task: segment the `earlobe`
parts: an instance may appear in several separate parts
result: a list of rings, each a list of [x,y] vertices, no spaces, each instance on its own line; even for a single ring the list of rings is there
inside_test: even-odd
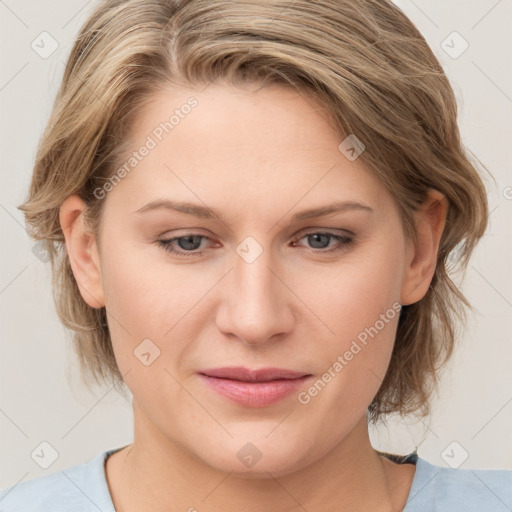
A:
[[[439,245],[446,221],[448,205],[445,196],[437,190],[430,190],[426,199],[420,209],[415,215],[415,224],[417,236],[416,244],[411,240],[408,247],[405,273],[402,286],[401,301],[403,305],[412,304],[422,299],[428,290],[436,268]]]
[[[83,200],[76,195],[72,195],[65,200],[61,206],[59,213],[59,220],[65,239],[66,247],[72,271],[82,296],[88,305],[94,308],[101,308],[105,305],[98,250],[94,234],[87,229],[84,215],[86,206]]]

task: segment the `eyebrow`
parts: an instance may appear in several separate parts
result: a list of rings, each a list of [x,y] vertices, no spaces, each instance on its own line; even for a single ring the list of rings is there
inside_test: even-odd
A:
[[[158,209],[166,209],[175,211],[205,219],[218,220],[226,224],[221,215],[213,209],[208,207],[188,202],[182,202],[165,199],[158,199],[148,203],[132,213],[142,213]],[[366,211],[370,213],[375,212],[372,208],[365,204],[354,201],[342,201],[319,207],[304,210],[293,215],[291,221],[292,222],[325,216],[330,214],[357,210]]]

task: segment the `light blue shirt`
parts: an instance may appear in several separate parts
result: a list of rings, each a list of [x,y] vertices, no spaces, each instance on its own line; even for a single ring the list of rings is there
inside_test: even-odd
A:
[[[488,470],[456,469],[437,466],[429,463],[414,452],[404,457],[380,452],[396,462],[416,464],[416,470],[406,505],[402,512],[512,512],[512,470]],[[0,512],[115,512],[106,479],[104,463],[107,457],[122,448],[117,448],[99,454],[88,462],[51,474],[16,484],[0,491]]]

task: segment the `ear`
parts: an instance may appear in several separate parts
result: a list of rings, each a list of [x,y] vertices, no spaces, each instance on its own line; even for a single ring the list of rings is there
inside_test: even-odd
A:
[[[438,191],[431,189],[428,194],[426,199],[420,208],[415,214],[415,225],[417,236],[416,242],[410,240],[407,251],[407,264],[402,285],[401,296],[401,305],[407,305],[417,302],[424,297],[428,290],[435,271],[440,240],[444,229],[447,212],[447,201],[444,195]]]
[[[84,215],[86,206],[83,200],[76,195],[72,195],[67,198],[60,207],[59,219],[62,230],[64,234],[67,251],[73,273],[81,294],[86,303],[93,308],[101,308],[105,305],[99,258],[95,237],[86,227]]]

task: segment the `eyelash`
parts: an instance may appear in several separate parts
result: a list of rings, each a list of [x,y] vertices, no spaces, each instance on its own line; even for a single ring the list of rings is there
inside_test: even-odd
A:
[[[352,236],[335,234],[330,232],[316,231],[309,231],[311,232],[301,233],[300,237],[294,239],[293,243],[299,241],[308,236],[317,234],[320,235],[326,235],[339,241],[343,246],[329,249],[311,249],[312,252],[318,254],[323,254],[336,252],[340,252],[346,250],[356,242]],[[177,250],[173,247],[172,242],[192,236],[197,236],[203,238],[208,238],[207,236],[194,233],[188,233],[178,237],[172,238],[167,240],[163,239],[156,240],[156,243],[166,251],[178,256],[189,257],[200,255],[203,253],[201,252],[185,251]]]

